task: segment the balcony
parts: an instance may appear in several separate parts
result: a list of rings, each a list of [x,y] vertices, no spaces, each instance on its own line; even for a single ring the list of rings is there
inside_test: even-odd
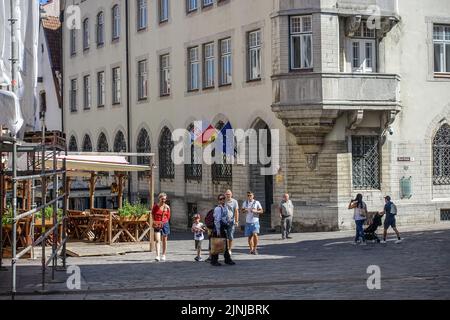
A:
[[[325,137],[333,128],[336,119],[344,112],[355,113],[367,111],[380,111],[395,114],[401,111],[400,90],[400,76],[393,74],[385,74],[367,73],[363,74],[347,73],[309,73],[305,74],[295,73],[290,73],[273,76],[274,99],[272,109],[292,133],[296,135],[299,144],[311,144],[322,145]]]

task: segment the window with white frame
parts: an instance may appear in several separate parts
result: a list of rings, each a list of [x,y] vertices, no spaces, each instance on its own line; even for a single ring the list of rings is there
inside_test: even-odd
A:
[[[376,71],[376,38],[375,29],[368,28],[366,21],[363,21],[359,30],[355,32],[354,36],[350,39],[349,44],[349,54],[352,70],[352,72],[370,73]]]
[[[248,80],[256,80],[261,79],[261,52],[262,54],[261,47],[261,30],[256,30],[248,33]]]
[[[97,73],[97,103],[98,107],[103,107],[105,104],[105,72],[103,71]]]
[[[291,57],[291,70],[309,69],[313,68],[312,26],[312,16],[295,16],[290,18],[290,35]]]
[[[159,21],[162,22],[168,21],[169,15],[169,0],[159,0]]]
[[[89,20],[87,17],[83,22],[83,49],[85,50],[89,49],[90,43],[90,35],[89,24]]]
[[[204,61],[203,65],[204,75],[204,82],[203,87],[205,88],[209,88],[214,87],[215,84],[214,80],[215,76],[215,66],[214,47],[214,43],[209,43],[204,45]]]
[[[138,30],[142,30],[147,28],[148,21],[148,17],[147,0],[137,0],[138,18]]]
[[[450,25],[434,25],[433,30],[434,57],[434,73],[450,73]]]
[[[71,55],[75,55],[76,53],[76,48],[77,34],[77,30],[75,29],[71,29],[70,32],[70,49]]]
[[[190,12],[196,11],[198,8],[198,0],[186,0],[187,2],[187,10],[188,14]]]
[[[84,96],[84,108],[85,110],[89,110],[91,107],[91,85],[90,76],[88,75],[83,78]]]
[[[100,46],[104,44],[104,34],[105,30],[104,23],[104,14],[105,13],[101,12],[97,15],[97,45]]]
[[[208,6],[213,5],[214,1],[215,0],[203,0],[203,7],[207,7]]]
[[[189,74],[188,91],[192,91],[197,90],[199,89],[200,71],[199,48],[198,47],[188,48],[189,69],[188,72]]]
[[[148,69],[147,71],[148,65],[147,60],[143,60],[138,62],[138,99],[141,100],[147,99],[148,95]]]
[[[70,93],[70,108],[71,112],[76,112],[77,110],[77,95],[78,87],[76,78],[71,80]]]
[[[232,49],[231,38],[227,38],[220,41],[220,48],[221,52],[220,53],[220,84],[223,85],[231,84],[232,82]]]
[[[119,5],[115,5],[112,10],[112,39],[115,40],[119,38],[120,36],[120,9]]]
[[[117,67],[112,69],[112,74],[113,94],[112,96],[113,104],[120,104],[121,100],[121,72],[120,67]]]
[[[165,96],[170,95],[170,58],[169,54],[165,54],[165,55],[160,56],[160,78],[161,82],[160,87],[160,94],[161,96]]]

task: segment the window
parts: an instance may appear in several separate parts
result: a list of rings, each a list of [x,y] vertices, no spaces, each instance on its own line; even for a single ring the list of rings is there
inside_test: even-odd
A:
[[[90,45],[90,37],[89,24],[89,20],[90,19],[86,18],[83,23],[83,48],[84,50],[88,50]]]
[[[75,29],[71,29],[70,32],[70,51],[72,56],[75,55],[76,55],[76,48],[77,34],[77,30]]]
[[[261,30],[257,30],[248,33],[248,80],[256,80],[261,79]]]
[[[114,152],[116,153],[120,153],[127,152],[127,147],[124,135],[122,132],[123,131],[118,131],[118,132],[115,137],[114,142]]]
[[[369,29],[367,26],[367,21],[362,21],[360,29],[356,31],[353,37],[350,41],[351,46],[349,50],[350,55],[351,59],[352,71],[364,73],[373,72],[376,70],[376,50],[375,29]]]
[[[202,163],[201,165],[202,157],[202,153],[201,149],[196,153],[196,149],[194,144],[192,140],[191,142],[191,156],[190,163],[185,164],[185,181],[201,181],[202,179]],[[194,135],[194,131],[195,129],[193,124],[191,124],[188,129],[188,131],[192,134],[190,135]]]
[[[159,19],[160,23],[163,22],[168,21],[169,11],[169,0],[159,0]]]
[[[434,53],[434,73],[450,73],[450,26],[439,25],[435,25],[433,33]]]
[[[197,0],[187,0],[187,12],[189,13],[197,10],[198,8],[198,4]]]
[[[107,139],[105,134],[102,132],[99,137],[98,139],[97,146],[97,151],[100,152],[109,152],[109,147]]]
[[[105,13],[101,12],[97,15],[97,44],[98,46],[102,46],[104,43],[104,29],[105,31],[104,24],[104,14]]]
[[[84,103],[84,108],[85,110],[89,110],[91,107],[91,85],[90,76],[88,75],[83,78],[84,97],[83,101]]]
[[[169,54],[168,54],[160,56],[160,94],[161,96],[165,96],[170,95],[170,59]]]
[[[69,148],[68,146],[69,152],[77,152],[78,150],[77,142],[75,137],[73,136],[72,135],[69,141]]]
[[[148,95],[148,75],[147,64],[147,60],[143,60],[138,62],[138,98],[139,100],[143,100],[147,99]]]
[[[76,78],[71,80],[70,93],[70,108],[71,112],[76,112],[77,110],[77,93],[78,89],[77,82]]]
[[[203,0],[203,7],[205,7],[213,5],[214,0]]]
[[[141,130],[138,136],[137,143],[136,147],[137,153],[150,153],[151,149],[150,138],[148,133],[146,129],[141,129]],[[150,164],[150,157],[144,156],[140,156],[142,157],[137,157],[137,164],[140,165],[145,165],[149,166]],[[138,174],[138,178],[142,180],[145,175],[145,172],[139,172]]]
[[[214,47],[214,43],[209,43],[204,45],[204,64],[203,68],[204,72],[204,82],[203,87],[205,88],[209,88],[214,87],[215,69]]]
[[[82,151],[85,152],[93,152],[92,145],[91,139],[89,135],[85,135],[84,140],[83,138],[83,142]]]
[[[102,72],[97,73],[97,103],[98,107],[103,107],[105,104],[105,74],[102,70]]]
[[[169,179],[175,179],[175,168],[174,164],[172,160],[172,151],[174,147],[174,143],[172,140],[172,133],[166,126],[162,131],[159,143],[159,170],[160,180]]]
[[[113,99],[113,104],[120,104],[121,100],[121,72],[120,67],[118,67],[112,69],[113,79],[113,94],[112,101]]]
[[[138,30],[142,30],[147,28],[148,20],[147,1],[148,0],[137,0],[138,20]]]
[[[189,91],[199,90],[200,71],[199,52],[198,47],[196,47],[188,49],[189,66],[188,75],[189,73],[188,90]]]
[[[114,40],[119,39],[120,35],[120,9],[119,5],[115,5],[112,9],[112,39]]]
[[[450,185],[450,125],[444,124],[438,131],[434,139],[433,146],[433,179],[434,185]]]
[[[353,174],[353,187],[356,189],[380,189],[380,163],[379,142],[379,138],[376,136],[352,136],[352,152]]]
[[[290,35],[291,57],[291,69],[295,70],[298,69],[313,69],[312,38],[312,16],[296,16],[290,18]]]
[[[231,38],[226,38],[228,39],[221,40],[220,43],[220,50],[221,48],[220,57],[220,84],[223,85],[231,84],[232,82],[232,51]]]
[[[213,163],[212,166],[211,170],[212,178],[213,183],[225,182],[230,183],[232,182],[232,164],[228,164],[228,158],[224,151],[225,150],[218,150],[214,149],[212,155],[213,159],[215,157],[215,153],[219,151],[221,155],[223,158],[223,162],[221,163]],[[220,131],[224,128],[225,124],[224,122],[220,121],[216,126],[216,130]]]

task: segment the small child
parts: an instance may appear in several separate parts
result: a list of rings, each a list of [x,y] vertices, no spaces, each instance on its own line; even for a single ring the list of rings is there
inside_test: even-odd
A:
[[[194,233],[195,247],[197,251],[197,256],[194,261],[200,262],[204,260],[201,257],[202,246],[202,242],[204,239],[204,232],[206,232],[206,226],[201,222],[200,221],[201,217],[200,214],[195,214],[193,218],[192,232]]]

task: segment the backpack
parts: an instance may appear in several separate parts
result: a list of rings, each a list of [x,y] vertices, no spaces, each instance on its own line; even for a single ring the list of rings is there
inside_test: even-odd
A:
[[[397,208],[396,206],[392,201],[391,204],[390,214],[395,215],[397,215]]]
[[[215,225],[214,222],[214,210],[216,209],[211,209],[207,214],[205,218],[205,224],[208,229],[213,229]]]

